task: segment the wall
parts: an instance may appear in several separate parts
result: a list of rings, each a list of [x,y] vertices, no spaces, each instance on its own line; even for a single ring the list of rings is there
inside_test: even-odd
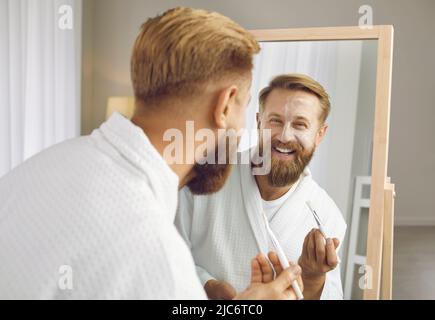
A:
[[[129,62],[132,45],[141,23],[150,17],[169,8],[182,5],[219,11],[235,20],[247,29],[336,26],[356,25],[359,19],[358,8],[364,4],[372,5],[374,12],[374,24],[393,24],[395,28],[395,44],[391,124],[389,173],[397,188],[396,211],[396,221],[402,224],[435,224],[435,202],[433,182],[435,178],[435,144],[432,140],[435,135],[435,128],[433,124],[435,117],[435,62],[435,38],[432,34],[435,30],[435,1],[429,0],[362,0],[330,0],[326,1],[310,0],[301,1],[279,0],[202,1],[86,0],[84,4],[84,60],[82,132],[86,134],[99,125],[104,119],[107,97],[114,95],[131,95],[129,72]]]

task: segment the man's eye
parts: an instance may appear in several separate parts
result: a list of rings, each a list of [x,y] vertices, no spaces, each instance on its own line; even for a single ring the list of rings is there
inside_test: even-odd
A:
[[[299,129],[306,129],[307,127],[308,126],[304,123],[295,123],[294,126]]]
[[[281,120],[277,119],[270,119],[270,123],[273,124],[281,124],[282,123]]]

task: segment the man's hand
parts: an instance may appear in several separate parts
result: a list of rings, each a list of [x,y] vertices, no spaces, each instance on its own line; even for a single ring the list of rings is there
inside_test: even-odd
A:
[[[336,268],[338,261],[336,250],[339,244],[339,240],[335,238],[331,239],[332,238],[325,239],[319,229],[312,229],[305,238],[303,246],[302,254],[298,262],[302,269],[302,278],[304,282],[306,290],[305,295],[306,299],[320,299],[321,293],[322,293],[326,277],[326,273]]]
[[[209,280],[205,285],[204,288],[206,292],[209,299],[216,300],[231,300],[235,298],[236,294],[237,294],[235,289],[228,283],[224,281],[213,280]]]
[[[245,291],[237,295],[234,299],[245,300],[296,300],[296,295],[291,285],[293,281],[297,280],[302,291],[303,289],[303,283],[301,277],[301,269],[298,265],[291,263],[289,269],[282,270],[281,266],[277,260],[271,261],[273,265],[273,269],[269,262],[263,254],[259,254],[251,263],[251,284]],[[269,253],[269,260],[273,254],[274,253]]]

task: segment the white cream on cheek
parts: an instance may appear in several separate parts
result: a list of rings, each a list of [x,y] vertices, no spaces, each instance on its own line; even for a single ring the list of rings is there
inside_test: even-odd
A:
[[[287,100],[287,104],[285,106],[285,123],[284,121],[281,137],[281,142],[297,141],[306,149],[310,149],[314,146],[317,133],[316,126],[312,122],[307,124],[308,128],[303,127],[299,128],[294,126],[293,124],[297,116],[303,116],[308,119],[311,119],[313,115],[309,113],[315,111],[315,109],[310,100],[306,99],[296,96],[297,97],[292,97]]]
[[[299,130],[292,127],[291,121],[287,121],[284,126],[281,136],[281,141],[285,143],[292,141],[297,141],[301,145],[302,145],[304,149],[308,149],[313,148],[316,134],[316,131],[311,128],[302,130]]]

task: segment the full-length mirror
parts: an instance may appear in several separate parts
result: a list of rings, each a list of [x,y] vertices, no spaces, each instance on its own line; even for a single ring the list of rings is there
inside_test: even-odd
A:
[[[371,30],[343,28],[327,28],[252,31],[260,43],[261,49],[254,62],[249,104],[245,121],[246,130],[239,146],[242,161],[237,165],[220,191],[212,195],[197,195],[186,188],[180,192],[179,205],[176,224],[181,234],[190,246],[199,277],[209,297],[219,299],[230,298],[249,284],[250,278],[248,267],[251,258],[260,252],[266,256],[264,264],[272,263],[276,274],[290,262],[298,263],[302,269],[304,292],[298,292],[298,284],[292,284],[298,299],[391,299],[391,279],[393,188],[386,176],[387,162],[392,41],[392,29],[388,27],[376,27]],[[265,172],[257,169],[266,163],[270,163]]]
[[[271,81],[279,76],[306,75],[322,85],[330,100],[330,112],[325,122],[328,127],[324,138],[315,149],[311,162],[307,166],[311,172],[313,180],[323,188],[336,204],[347,226],[346,234],[340,247],[339,253],[341,262],[339,266],[341,275],[345,299],[360,299],[364,295],[359,281],[363,274],[366,254],[368,219],[370,192],[372,153],[376,90],[377,49],[377,40],[340,40],[338,41],[281,41],[261,42],[261,51],[255,60],[251,92],[252,98],[246,122],[249,129],[257,127],[257,114],[260,110],[259,96],[262,89],[268,86]],[[242,150],[250,148],[257,144],[257,135],[244,136],[240,146]],[[320,206],[317,210],[319,215],[323,215],[322,210],[329,210]],[[285,215],[295,214],[290,206]],[[313,217],[312,222],[316,228],[316,222]],[[327,235],[333,237],[340,235]]]
[[[393,26],[376,26],[369,29],[351,27],[298,29],[256,30],[252,32],[261,43],[262,51],[255,62],[251,95],[256,96],[276,75],[297,73],[307,75],[319,84],[329,96],[331,109],[327,120],[328,130],[321,142],[317,145],[309,166],[313,178],[335,202],[347,226],[346,234],[339,248],[340,262],[339,266],[344,299],[391,299],[394,209],[394,186],[387,174],[393,46]],[[247,122],[249,127],[255,125],[254,113],[263,109],[253,100]],[[240,147],[248,148],[257,143],[254,139],[245,136]],[[322,206],[316,210],[326,210]]]

